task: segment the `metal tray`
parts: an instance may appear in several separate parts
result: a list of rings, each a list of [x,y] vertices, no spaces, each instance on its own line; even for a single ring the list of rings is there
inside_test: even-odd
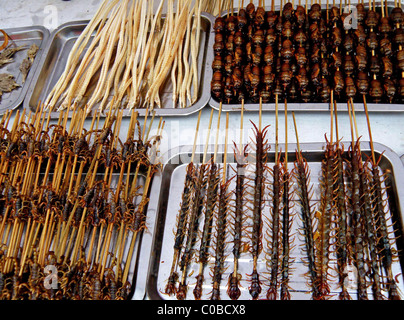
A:
[[[155,232],[147,285],[147,298],[153,300],[166,299],[170,301],[176,297],[163,294],[170,272],[173,255],[173,247],[177,215],[179,210],[184,183],[186,168],[190,158],[192,147],[176,149],[169,153],[161,177],[161,194],[153,194],[152,202],[158,202]],[[399,261],[395,262],[393,268],[394,275],[401,275],[398,280],[399,289],[403,292],[403,283],[404,257],[402,253],[404,243],[403,230],[403,212],[404,186],[400,178],[404,176],[404,167],[398,156],[391,150],[380,144],[374,143],[375,154],[377,157],[382,154],[382,159],[379,164],[381,171],[389,175],[388,184],[388,204],[395,228],[397,239],[396,244],[399,251]],[[310,289],[305,275],[308,270],[306,265],[302,263],[304,241],[298,229],[301,225],[300,212],[297,195],[294,194],[292,211],[294,215],[291,234],[294,239],[294,247],[291,251],[291,262],[290,288],[291,298],[297,300],[304,300],[311,299]],[[324,143],[315,143],[311,144],[302,144],[301,148],[311,170],[311,181],[314,191],[312,201],[317,203],[320,198],[319,179],[324,151]],[[242,276],[240,289],[241,293],[240,300],[247,300],[251,299],[248,289],[250,285],[249,275],[252,271],[252,258],[249,252],[241,253],[239,264],[239,272]],[[228,234],[227,239],[225,266],[226,270],[222,277],[220,298],[224,300],[229,299],[226,292],[229,274],[233,271],[233,260],[231,240],[232,236]],[[259,298],[265,300],[269,274],[266,267],[266,257],[264,249],[258,260],[258,270],[262,284],[262,291]],[[193,292],[199,268],[195,254],[189,269],[187,280],[188,286],[187,299],[194,300]],[[209,299],[212,288],[210,271],[215,257],[211,255],[208,265],[205,269],[205,278],[202,299]],[[268,226],[265,221],[269,214],[269,203],[267,197],[263,215],[263,249],[267,243],[265,236]],[[332,299],[338,299],[337,276],[334,281],[330,282]],[[295,145],[290,144],[288,156],[291,168],[295,159]],[[274,146],[270,145],[272,150],[268,153],[269,167],[273,166],[275,157]],[[370,156],[370,143],[361,142],[361,149],[365,155]],[[353,282],[349,282],[349,293],[354,300],[357,296]],[[195,163],[202,160],[203,148],[198,148],[195,157]],[[228,165],[234,168],[235,164],[231,157],[233,151],[228,148]],[[217,161],[220,165],[223,158],[223,148],[217,153]],[[335,255],[330,261],[330,265],[336,266]],[[228,190],[234,190],[235,184],[234,178]],[[234,176],[234,170],[228,169],[227,173]],[[371,288],[368,288],[368,297],[372,298]],[[199,249],[199,235],[195,248]],[[335,269],[330,269],[332,273],[336,275]],[[354,268],[350,275],[354,278]],[[204,222],[200,221],[200,230]],[[243,242],[247,240],[244,234]],[[350,144],[345,142],[346,148]],[[214,241],[214,233],[211,240]]]
[[[306,103],[288,102],[287,107],[289,111],[319,112],[330,111],[330,103]],[[404,104],[396,103],[389,104],[383,103],[367,103],[369,113],[370,112],[400,112],[404,111]],[[236,111],[236,112],[241,110],[241,103],[239,104],[235,103],[229,104],[222,103],[222,111],[227,112]],[[245,102],[244,107],[244,111],[259,111],[259,103]],[[275,111],[275,102],[269,103],[262,103],[262,111]],[[220,108],[220,102],[213,98],[211,94],[210,95],[209,105],[217,110]],[[336,104],[339,111],[348,111],[347,103],[340,102]],[[213,46],[208,48],[208,55],[212,57],[212,62],[214,57]],[[388,5],[389,13],[394,7],[394,3],[389,0]],[[284,110],[284,103],[280,101],[278,106],[279,110]],[[226,16],[231,12],[227,10],[223,12],[222,17]],[[279,4],[274,6],[274,10],[279,12]],[[266,12],[271,10],[271,6],[266,6],[265,8]],[[238,7],[233,9],[234,14],[238,14]],[[322,4],[322,9],[326,10],[326,4]],[[365,9],[367,10],[368,4],[364,2]],[[364,112],[361,108],[358,112]]]
[[[13,75],[17,83],[21,85],[22,76],[19,68],[22,62],[27,57],[27,51],[32,44],[38,45],[39,49],[29,73],[28,74],[25,83],[20,87],[9,93],[4,93],[0,101],[0,113],[4,113],[6,110],[18,108],[23,101],[31,85],[35,72],[39,65],[39,63],[44,52],[44,47],[49,37],[49,30],[41,26],[34,26],[30,27],[26,27],[6,29],[6,32],[15,43],[18,46],[25,45],[27,48],[14,54],[14,62],[5,65],[0,69],[0,73],[9,73]],[[4,42],[4,37],[1,33],[0,38],[0,43]]]
[[[70,52],[75,42],[87,25],[89,20],[65,23],[55,30],[54,29],[46,48],[46,53],[41,60],[40,67],[35,74],[34,84],[30,89],[24,102],[24,108],[31,110],[35,110],[40,101],[44,101],[60,77],[63,72]],[[213,47],[214,38],[212,34],[214,19],[212,15],[203,12],[201,15],[201,25],[202,31],[200,40],[201,42],[198,64],[198,71],[200,76],[199,83],[199,94],[198,99],[194,105],[186,108],[172,108],[172,91],[171,82],[168,81],[161,96],[162,104],[167,107],[154,109],[156,116],[167,116],[188,115],[198,111],[207,105],[210,98],[210,87],[208,84],[212,76],[212,56],[208,54],[208,48]],[[140,117],[146,115],[146,109],[137,109]],[[130,116],[130,110],[124,110],[124,117]],[[58,116],[59,112],[52,112],[52,118]]]

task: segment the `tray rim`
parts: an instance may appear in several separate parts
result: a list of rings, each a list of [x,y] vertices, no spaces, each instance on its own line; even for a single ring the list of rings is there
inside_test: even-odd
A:
[[[25,82],[22,86],[22,89],[18,97],[12,105],[0,106],[0,114],[4,114],[8,110],[13,110],[17,108],[23,104],[26,97],[32,86],[34,79],[36,79],[35,75],[44,54],[46,46],[50,36],[50,31],[46,27],[39,25],[32,25],[34,26],[24,27],[9,28],[4,30],[9,34],[17,33],[21,33],[25,31],[38,31],[42,33],[42,42],[37,53],[29,73]]]
[[[206,83],[200,82],[201,90],[201,96],[195,104],[186,108],[154,108],[154,111],[149,111],[148,116],[155,112],[155,116],[184,116],[192,114],[207,106],[208,106],[210,97],[210,87],[205,84]],[[213,56],[209,56],[209,47],[213,46],[214,41],[214,37],[212,36],[214,20],[214,16],[206,12],[201,12],[201,16],[210,22],[209,30],[206,32],[207,38],[207,46],[205,55],[202,59],[206,62],[202,64],[200,72],[203,72],[203,78],[205,82],[210,80],[212,76],[212,70],[211,66],[213,61]],[[78,20],[64,23],[54,30],[51,33],[46,46],[46,54],[41,57],[40,64],[35,73],[35,83],[38,81],[40,74],[45,66],[45,61],[56,37],[62,30],[75,26],[84,26],[88,24],[91,20]],[[29,92],[25,98],[23,106],[26,109],[31,110],[31,102],[33,94],[36,88],[36,84],[35,86],[31,86]],[[146,117],[146,109],[141,109],[133,109],[138,112],[139,117]],[[124,118],[130,117],[132,110],[124,109],[123,114]],[[60,113],[54,110],[51,114],[51,118],[58,118]],[[72,117],[73,111],[69,111],[68,119]],[[106,113],[101,115],[101,117],[105,117]],[[91,110],[91,114],[95,111],[94,110]],[[209,69],[205,67],[209,65]]]
[[[154,231],[152,243],[152,249],[150,253],[149,264],[147,271],[147,278],[145,299],[150,300],[165,300],[157,287],[158,270],[160,266],[161,247],[156,248],[157,242],[162,242],[163,234],[158,234],[158,231],[163,231],[166,218],[167,211],[163,212],[160,193],[156,194],[150,198],[150,202],[157,203],[157,207],[155,219],[156,225],[152,227]],[[393,174],[397,197],[397,205],[400,210],[401,222],[404,223],[403,203],[404,199],[404,187],[398,187],[399,181],[396,177],[404,177],[404,164],[397,153],[387,146],[377,142],[373,142],[373,147],[375,152],[383,155],[386,160],[390,162]],[[164,159],[161,173],[155,181],[160,185],[159,190],[161,190],[163,181],[163,177],[167,169],[166,168],[175,157],[179,157],[182,153],[186,153],[193,148],[191,145],[181,145],[168,151],[163,155]],[[300,143],[300,149],[303,155],[308,152],[313,153],[324,152],[326,142]],[[369,141],[360,141],[360,149],[365,152],[371,152],[371,145]],[[297,148],[297,144],[291,143],[288,146],[288,154],[296,152]],[[204,145],[196,145],[196,154],[200,154],[204,152]],[[224,144],[219,144],[217,154],[222,154],[224,151]],[[350,145],[351,141],[342,141],[342,145]],[[279,147],[281,148],[286,145],[280,142]],[[274,147],[268,153],[274,153]],[[213,148],[208,149],[208,154]],[[183,165],[186,163],[180,163],[177,165]],[[404,226],[400,225],[402,231]],[[403,243],[404,239],[400,239]],[[404,273],[400,276],[404,277]]]

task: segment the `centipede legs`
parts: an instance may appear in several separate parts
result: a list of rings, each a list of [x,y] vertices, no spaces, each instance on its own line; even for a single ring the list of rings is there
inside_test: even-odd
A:
[[[252,220],[253,224],[251,238],[251,247],[253,259],[253,270],[251,274],[251,283],[249,291],[253,299],[258,299],[258,297],[261,292],[261,286],[257,269],[258,258],[262,245],[261,241],[262,239],[262,219],[263,199],[265,183],[264,182],[264,171],[266,171],[267,153],[269,149],[266,138],[267,130],[268,126],[261,130],[252,122],[255,131],[256,143],[255,142],[256,150],[255,174],[254,187],[253,210]]]
[[[233,245],[234,267],[233,274],[232,272],[229,276],[228,288],[227,292],[229,296],[232,300],[236,300],[240,297],[241,293],[239,286],[241,276],[238,272],[238,261],[240,257],[241,249],[242,225],[243,221],[244,199],[244,191],[245,169],[247,162],[246,158],[247,154],[246,150],[248,146],[245,146],[243,150],[238,150],[236,145],[234,143],[235,152],[234,152],[237,164],[236,167],[236,178],[235,197],[234,220],[234,234]]]

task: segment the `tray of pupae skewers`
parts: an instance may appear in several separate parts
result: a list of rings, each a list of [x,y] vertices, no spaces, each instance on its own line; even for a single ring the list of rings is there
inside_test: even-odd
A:
[[[50,113],[40,109],[35,113],[25,114],[25,110],[17,110],[13,123],[9,123],[12,111],[8,111],[0,121],[2,155],[1,159],[0,230],[0,300],[114,300],[143,299],[145,292],[145,281],[144,270],[148,264],[143,252],[148,256],[150,249],[153,215],[149,213],[149,197],[153,190],[153,178],[160,169],[157,154],[160,131],[164,127],[163,121],[158,125],[137,120],[139,116],[133,111],[127,133],[120,130],[123,112],[109,113],[104,121],[97,115],[93,115],[90,128],[83,129],[85,110],[76,111],[68,125],[68,112],[61,112],[57,123],[50,124]],[[153,136],[152,126],[157,129],[157,136]]]
[[[109,109],[118,106],[125,108],[124,116],[128,118],[132,109],[136,109],[141,117],[149,111],[155,110],[157,116],[187,115],[197,111],[207,105],[210,97],[208,83],[211,77],[211,57],[207,55],[208,47],[213,45],[212,30],[214,17],[205,11],[208,1],[198,1],[195,5],[188,1],[177,0],[168,2],[159,1],[158,6],[154,7],[154,2],[134,0],[113,2],[105,0],[101,4],[98,11],[90,21],[73,21],[62,25],[53,32],[46,48],[47,54],[41,61],[41,66],[35,74],[35,81],[24,103],[24,108],[35,111],[40,101],[54,112],[53,117],[57,118],[58,111],[84,107],[88,112],[95,109],[102,111],[106,114]],[[165,3],[167,12],[162,14]]]
[[[252,299],[316,299],[402,299],[403,288],[402,267],[403,226],[402,222],[404,191],[400,178],[404,173],[404,167],[398,156],[387,147],[376,143],[363,142],[352,132],[352,141],[331,140],[329,135],[324,143],[298,144],[289,144],[269,143],[267,135],[271,128],[262,123],[253,125],[248,144],[229,144],[226,136],[224,145],[199,146],[173,150],[165,161],[161,178],[161,189],[168,191],[159,194],[154,241],[148,280],[147,293],[150,299],[201,299],[205,300]]]
[[[369,112],[380,112],[403,111],[404,83],[404,46],[403,27],[404,17],[400,2],[366,1],[349,2],[350,6],[328,1],[316,1],[309,3],[302,1],[284,2],[275,6],[274,1],[260,2],[258,6],[248,1],[239,1],[239,7],[222,8],[223,12],[216,18],[214,26],[215,43],[209,50],[213,56],[210,105],[218,110],[220,102],[223,102],[223,111],[239,111],[243,101],[246,110],[257,111],[259,107],[259,100],[262,99],[264,110],[275,110],[275,96],[281,101],[287,100],[289,110],[312,111],[329,111],[329,103],[332,90],[339,110],[347,111],[346,102],[351,99],[355,102],[362,102],[365,98],[369,104]]]

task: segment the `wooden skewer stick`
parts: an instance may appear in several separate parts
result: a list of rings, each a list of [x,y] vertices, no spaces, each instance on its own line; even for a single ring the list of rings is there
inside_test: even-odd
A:
[[[216,138],[215,142],[214,153],[213,162],[216,163],[216,159],[218,146],[218,142],[220,126],[220,121],[222,109],[222,102],[220,102],[218,117],[217,129],[216,134]]]
[[[287,110],[288,110],[287,104],[287,100],[285,98],[285,155],[284,164],[286,172],[287,172],[288,162],[288,126]]]
[[[277,165],[279,161],[278,157],[279,147],[278,140],[279,142],[279,134],[278,121],[279,123],[278,114],[278,94],[276,94],[275,99],[275,161]]]
[[[367,123],[369,136],[371,151],[373,164],[375,165],[376,164],[376,160],[374,150],[373,140],[372,135],[370,122],[368,110],[366,99],[365,95],[363,95],[363,99],[364,107]]]

